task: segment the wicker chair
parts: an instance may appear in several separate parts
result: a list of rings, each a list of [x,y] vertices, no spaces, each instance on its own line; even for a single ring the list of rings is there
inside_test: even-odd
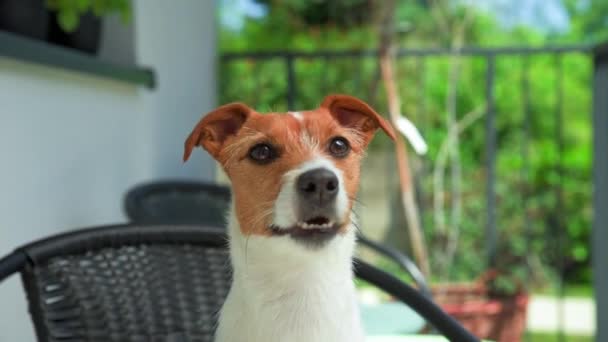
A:
[[[176,342],[212,341],[218,311],[227,293],[231,279],[225,234],[221,229],[184,225],[155,225],[146,226],[120,225],[79,230],[47,238],[21,247],[0,260],[0,282],[10,275],[19,272],[27,295],[30,311],[39,341],[60,342],[92,341],[117,342],[133,341]],[[361,261],[355,261],[356,276],[379,287],[411,307],[426,319],[451,341],[465,342],[479,341],[427,298],[390,275]]]
[[[229,187],[220,185],[193,181],[158,181],[136,186],[126,193],[124,201],[124,210],[131,222],[142,224],[173,224],[177,223],[190,224],[199,224],[217,227],[225,227],[225,214],[230,204],[231,193]],[[358,240],[360,245],[384,256],[393,261],[413,279],[416,286],[425,296],[431,297],[431,292],[424,276],[418,267],[408,256],[389,246],[383,245],[368,238],[358,231]]]
[[[139,223],[168,224],[182,223],[187,224],[202,224],[220,228],[225,226],[225,215],[230,204],[231,194],[230,189],[223,185],[191,181],[159,181],[136,186],[127,192],[124,199],[124,210],[130,221]]]

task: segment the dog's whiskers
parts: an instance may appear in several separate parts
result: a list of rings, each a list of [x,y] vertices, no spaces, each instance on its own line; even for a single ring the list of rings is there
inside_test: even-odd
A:
[[[269,208],[264,210],[263,210],[261,214],[254,219],[250,224],[255,227],[259,224],[264,221],[268,221],[268,217],[272,215],[273,213],[273,208]],[[251,235],[246,236],[245,245],[245,265],[248,265],[248,248],[249,242]]]
[[[352,196],[348,195],[349,200],[352,201],[352,202],[362,206],[363,207],[367,206],[361,200],[355,196]]]
[[[362,231],[359,225],[359,223],[355,222],[350,223],[352,224],[352,225],[358,233],[362,234]]]

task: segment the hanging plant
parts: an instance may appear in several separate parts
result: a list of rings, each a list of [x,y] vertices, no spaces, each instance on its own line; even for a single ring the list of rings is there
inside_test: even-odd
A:
[[[131,4],[130,0],[46,0],[46,4],[49,9],[57,12],[57,21],[62,30],[66,32],[73,32],[79,27],[81,16],[89,12],[99,17],[114,13],[118,13],[125,22],[129,21],[131,17]]]

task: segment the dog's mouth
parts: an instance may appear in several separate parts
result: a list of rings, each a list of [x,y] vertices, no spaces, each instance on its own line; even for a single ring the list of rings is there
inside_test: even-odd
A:
[[[332,227],[335,223],[331,220],[326,217],[320,216],[318,216],[311,219],[297,222],[296,226],[299,228],[304,229],[328,229]]]
[[[273,225],[270,226],[270,230],[274,236],[283,236],[288,235],[295,239],[323,241],[336,235],[342,225],[324,216],[317,216],[310,219],[299,221],[294,225],[290,227],[280,227]]]

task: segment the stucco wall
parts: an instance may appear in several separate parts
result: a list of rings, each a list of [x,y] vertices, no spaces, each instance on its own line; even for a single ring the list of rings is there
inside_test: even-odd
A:
[[[78,227],[121,222],[125,221],[121,201],[125,190],[136,183],[161,178],[189,178],[214,179],[214,164],[203,152],[196,153],[188,164],[181,163],[183,141],[201,114],[215,107],[215,17],[213,1],[186,0],[177,4],[159,0],[137,0],[134,5],[134,16],[131,39],[122,39],[122,44],[133,42],[133,52],[136,63],[155,69],[158,84],[156,89],[150,90],[118,82],[0,58],[0,255],[4,255],[19,245],[47,235]],[[0,341],[35,341],[19,277],[13,277],[0,285]]]

